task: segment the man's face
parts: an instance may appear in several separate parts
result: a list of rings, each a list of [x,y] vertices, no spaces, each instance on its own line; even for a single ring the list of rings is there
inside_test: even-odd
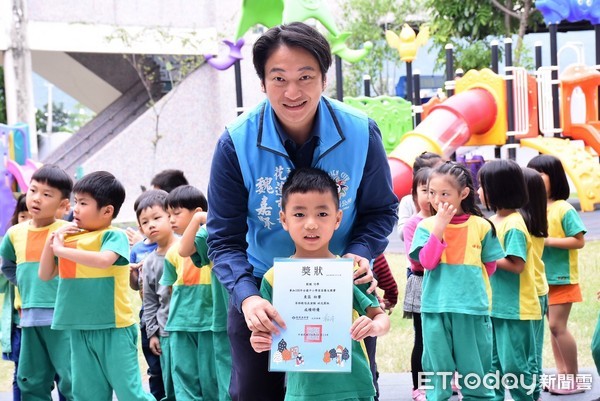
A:
[[[275,50],[268,59],[265,65],[265,76],[263,88],[278,119],[288,135],[298,143],[303,143],[308,137],[311,130],[324,86],[324,82],[320,68],[316,58],[303,48],[289,47],[284,45]]]

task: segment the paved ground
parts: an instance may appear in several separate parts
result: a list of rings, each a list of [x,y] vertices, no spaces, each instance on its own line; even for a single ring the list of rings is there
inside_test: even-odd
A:
[[[380,401],[412,401],[410,389],[412,388],[412,381],[410,373],[385,373],[380,375],[379,386],[380,384]],[[552,395],[546,392],[542,393],[542,401],[591,401],[600,398],[600,378],[594,368],[581,368],[581,374],[592,375],[592,386],[591,390],[579,394],[567,396],[558,396]],[[555,371],[549,370],[546,374],[551,375]],[[453,396],[450,401],[457,401],[457,397]],[[507,392],[506,399],[511,399],[510,395]]]
[[[410,390],[412,387],[410,373],[383,373],[380,377],[380,401],[412,401]],[[580,394],[568,396],[555,396],[548,393],[542,393],[542,401],[592,401],[600,398],[600,379],[595,369],[591,367],[581,369],[582,374],[592,375],[592,389]],[[587,241],[600,240],[600,209],[593,212],[579,213],[588,231],[585,237]],[[404,247],[396,231],[390,237],[390,243],[386,252],[400,253],[404,253]],[[0,401],[12,401],[12,393],[0,392]],[[579,205],[575,200],[574,205],[579,211]],[[548,370],[547,374],[551,375],[554,371]],[[457,401],[456,395],[450,400]],[[507,399],[511,397],[507,394]],[[55,396],[53,399],[58,400]],[[84,400],[87,401],[95,401],[93,400]]]

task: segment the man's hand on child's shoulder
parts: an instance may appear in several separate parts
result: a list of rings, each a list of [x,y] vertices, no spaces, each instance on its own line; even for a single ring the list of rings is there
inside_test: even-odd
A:
[[[367,291],[368,295],[376,289],[378,281],[374,277],[370,264],[369,260],[356,254],[348,253],[343,256],[343,258],[353,258],[355,265],[358,265],[354,272],[354,284],[358,285],[360,284],[371,283]]]

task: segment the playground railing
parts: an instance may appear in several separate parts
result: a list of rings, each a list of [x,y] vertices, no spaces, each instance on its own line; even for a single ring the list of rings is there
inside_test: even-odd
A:
[[[560,85],[560,80],[556,79],[552,79],[552,71],[558,71],[558,67],[540,67],[536,73],[536,78],[538,89],[538,98],[539,124],[540,130],[544,136],[551,137],[558,133],[562,133],[562,128],[554,128],[554,117],[553,104],[552,85]]]
[[[506,71],[511,71],[513,75],[506,75],[503,77],[507,80],[512,80],[513,89],[514,131],[510,131],[505,135],[510,136],[522,135],[529,132],[529,113],[528,90],[528,74],[526,69],[522,67],[505,67]]]

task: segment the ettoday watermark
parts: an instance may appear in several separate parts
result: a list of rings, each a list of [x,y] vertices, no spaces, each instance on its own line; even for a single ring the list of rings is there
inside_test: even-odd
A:
[[[470,373],[465,375],[455,372],[419,372],[419,388],[426,390],[430,390],[434,389],[432,377],[436,376],[441,377],[441,385],[443,390],[448,388],[451,378],[455,376],[455,384],[458,389],[466,388],[474,390],[483,387],[494,390],[498,390],[503,389],[512,390],[520,388],[524,389],[528,395],[532,395],[539,383],[544,386],[560,389],[569,389],[578,388],[582,390],[591,390],[592,386],[592,374],[556,374],[528,375],[508,373],[502,374],[498,371],[494,372],[490,372],[482,376],[475,373]]]

